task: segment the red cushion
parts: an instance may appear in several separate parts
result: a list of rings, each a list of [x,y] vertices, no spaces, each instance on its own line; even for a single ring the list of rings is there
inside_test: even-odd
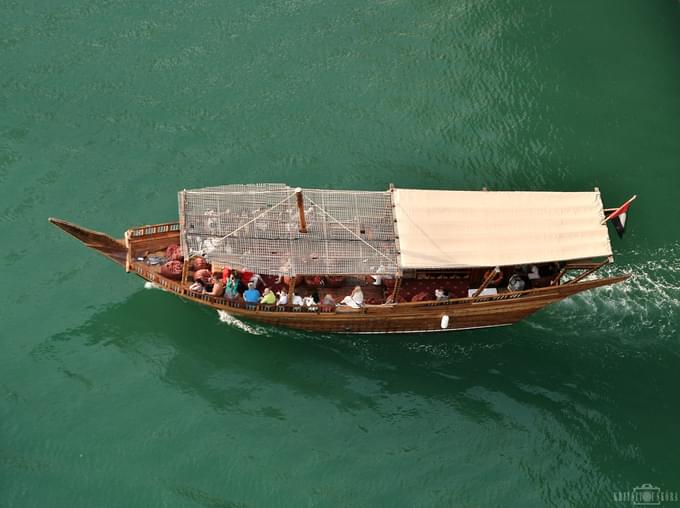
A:
[[[182,263],[177,260],[169,261],[161,266],[161,275],[173,279],[180,280],[182,275]]]
[[[413,296],[411,299],[411,302],[415,302],[424,301],[430,299],[429,297],[429,293],[425,291],[421,291]]]

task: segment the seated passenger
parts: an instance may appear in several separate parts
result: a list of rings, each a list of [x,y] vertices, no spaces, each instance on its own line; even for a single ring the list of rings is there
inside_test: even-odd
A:
[[[226,282],[228,278],[232,273],[232,271],[230,267],[226,266],[224,266],[222,270],[222,281],[226,286]]]
[[[193,283],[189,286],[189,290],[195,292],[200,293],[204,293],[205,289],[200,279]]]
[[[262,304],[271,305],[276,303],[276,295],[272,292],[270,288],[269,289],[268,287],[264,289],[263,295],[260,299],[260,303]]]
[[[330,294],[326,294],[323,299],[322,304],[325,305],[335,305],[336,303],[332,295]]]
[[[317,308],[317,303],[312,296],[308,296],[303,298],[303,305],[313,310]]]
[[[534,264],[530,268],[528,272],[528,279],[531,280],[535,280],[540,278],[540,275],[538,266]]]
[[[521,291],[525,289],[525,282],[519,274],[513,274],[510,278],[507,289],[510,291]]]
[[[243,294],[244,301],[248,303],[258,303],[261,295],[259,291],[255,287],[254,283],[250,282],[248,284],[248,288]]]
[[[228,276],[226,281],[225,290],[225,297],[231,300],[235,298],[238,294],[238,282],[233,272]]]
[[[448,301],[449,299],[449,295],[448,290],[441,288],[439,288],[435,290],[435,295],[436,301]]]
[[[352,291],[351,295],[345,297],[340,303],[340,304],[349,306],[353,308],[359,308],[363,306],[364,300],[364,296],[360,286],[356,286]]]
[[[212,293],[215,283],[215,279],[211,276],[210,276],[203,278],[202,281],[206,293]]]
[[[199,281],[205,286],[212,274],[209,269],[202,269],[195,271],[193,275],[194,281]]]
[[[220,297],[224,294],[224,287],[221,281],[217,278],[212,277],[208,280],[212,287],[208,293],[212,296]]]
[[[249,281],[254,283],[256,288],[257,288],[259,284],[265,285],[264,284],[264,282],[262,278],[259,274],[254,273],[251,277]]]
[[[303,304],[303,298],[299,295],[295,293],[293,294],[292,305],[297,306],[302,306]]]
[[[277,297],[278,295],[277,305],[286,305],[288,302],[288,295],[286,291],[285,290],[281,290],[276,293]]]

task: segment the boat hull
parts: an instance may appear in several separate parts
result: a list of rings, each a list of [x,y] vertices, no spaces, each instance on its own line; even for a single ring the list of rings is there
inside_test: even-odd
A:
[[[630,274],[596,279],[576,279],[570,282],[530,290],[467,298],[458,298],[443,302],[432,301],[374,305],[367,305],[359,309],[344,307],[323,307],[313,310],[303,307],[249,304],[192,292],[187,287],[152,270],[142,262],[135,261],[134,250],[145,251],[157,249],[178,240],[177,224],[171,223],[143,227],[128,231],[127,235],[132,236],[135,247],[131,249],[126,241],[114,239],[103,233],[93,231],[59,219],[49,219],[52,223],[131,272],[184,299],[219,310],[236,317],[273,326],[313,332],[386,334],[451,331],[510,325],[528,316],[544,307],[583,291],[624,281],[629,278]]]
[[[322,310],[312,311],[302,308],[255,305],[250,305],[183,291],[177,283],[147,271],[143,266],[136,266],[135,272],[141,277],[185,299],[223,311],[230,315],[268,325],[312,332],[331,333],[356,333],[377,334],[435,332],[462,330],[509,325],[521,320],[546,306],[583,291],[624,281],[629,275],[599,279],[514,293],[506,293],[500,296],[455,299],[447,302],[425,302],[379,305],[368,305],[360,309],[341,307],[326,311]]]

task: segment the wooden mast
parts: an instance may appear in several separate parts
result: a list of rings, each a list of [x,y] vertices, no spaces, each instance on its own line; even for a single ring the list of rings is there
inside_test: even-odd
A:
[[[299,214],[300,224],[299,233],[307,233],[306,222],[304,212],[304,206],[302,190],[299,186],[295,190],[296,197]]]

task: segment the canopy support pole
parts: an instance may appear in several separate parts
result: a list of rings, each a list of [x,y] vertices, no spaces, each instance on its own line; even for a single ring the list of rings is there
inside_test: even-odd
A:
[[[391,296],[388,298],[390,299],[392,303],[397,303],[396,300],[397,299],[400,288],[401,282],[401,277],[399,274],[396,278],[394,287]]]
[[[297,202],[298,211],[299,211],[300,226],[299,233],[307,233],[306,222],[304,212],[304,205],[302,191],[301,187],[296,187],[295,191]]]
[[[479,296],[482,292],[489,284],[501,270],[497,265],[491,272],[484,280],[479,288],[475,292],[472,296],[472,298]]]
[[[565,285],[574,284],[603,267],[605,265],[609,263],[609,260],[606,260],[597,264],[591,268],[586,270],[572,280],[568,281]]]
[[[559,285],[561,279],[566,272],[567,271],[567,267],[565,265],[551,281],[550,284],[551,286],[555,285]]]
[[[128,274],[132,269],[132,252],[130,240],[131,233],[130,229],[126,230],[124,235],[124,239],[126,250],[125,270]]]
[[[183,260],[182,272],[182,276],[181,283],[182,287],[186,287],[188,278],[189,269],[189,261],[185,256]]]

